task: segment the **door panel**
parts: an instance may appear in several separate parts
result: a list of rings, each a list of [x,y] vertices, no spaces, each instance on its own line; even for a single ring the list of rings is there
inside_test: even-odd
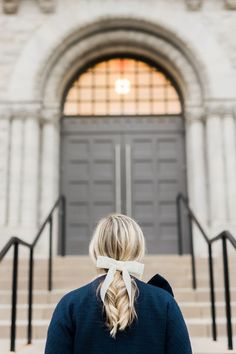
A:
[[[115,146],[120,143],[120,136],[91,135],[87,135],[76,133],[76,140],[72,132],[63,136],[62,159],[62,171],[61,186],[62,192],[67,196],[66,250],[68,254],[79,254],[88,252],[88,243],[94,227],[97,221],[103,216],[109,213],[116,211],[115,158]]]
[[[107,118],[71,119],[67,118],[62,121],[61,180],[61,192],[67,196],[66,251],[69,254],[83,254],[88,252],[88,244],[97,221],[103,216],[112,212],[122,212],[135,218],[140,224],[144,232],[147,242],[148,253],[177,253],[177,233],[175,199],[178,192],[186,192],[184,133],[183,121],[180,117],[166,118],[161,119],[135,119]],[[185,241],[185,250],[189,250],[189,245]]]
[[[127,134],[125,138],[126,142],[131,148],[131,188],[132,212],[131,216],[135,218],[141,226],[146,237],[148,250],[156,252],[158,240],[158,236],[160,232],[159,228],[159,224],[157,221],[158,208],[157,195],[158,195],[155,170],[156,170],[155,157],[155,135],[142,133],[144,134],[129,135]],[[154,245],[156,249],[152,249]]]
[[[149,252],[153,253],[176,253],[177,247],[177,239],[176,234],[177,226],[175,200],[176,196],[179,191],[185,191],[185,181],[184,170],[185,164],[183,144],[183,136],[181,132],[171,131],[167,130],[164,134],[163,131],[157,131],[138,134],[125,134],[125,144],[131,147],[131,174],[132,216],[139,222],[143,229],[147,240],[147,247]],[[162,130],[164,127],[164,123],[162,120]],[[167,129],[169,124],[166,121]]]

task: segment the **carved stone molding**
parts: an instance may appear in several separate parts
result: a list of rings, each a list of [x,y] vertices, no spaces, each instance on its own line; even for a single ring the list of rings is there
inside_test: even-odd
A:
[[[18,10],[20,2],[20,0],[2,0],[2,2],[3,12],[7,14],[15,14]]]
[[[224,0],[225,8],[231,10],[236,10],[236,0]]]
[[[196,107],[186,107],[185,110],[185,119],[187,123],[189,123],[197,121],[204,121],[206,116],[205,112],[204,107],[194,106]]]
[[[54,12],[55,8],[55,1],[57,0],[38,0],[39,5],[42,11],[42,12],[46,13],[50,13]]]
[[[8,120],[10,120],[12,116],[12,112],[10,107],[9,106],[5,106],[0,104],[0,120],[10,119]]]
[[[235,105],[233,105],[231,110],[230,113],[234,118],[235,120],[236,118],[236,102]]]
[[[186,5],[189,10],[193,10],[194,11],[199,10],[202,6],[203,0],[184,0],[186,1]]]
[[[234,102],[228,102],[230,103],[224,102],[210,102],[206,104],[206,112],[208,116],[211,115],[217,115],[224,116],[230,114],[234,114],[235,108],[236,106]]]
[[[12,119],[18,119],[22,120],[31,119],[36,119],[36,120],[40,119],[41,115],[41,106],[40,104],[32,103],[29,103],[25,104],[13,105],[11,108],[11,115]]]
[[[51,121],[52,122],[58,122],[60,119],[62,115],[61,111],[59,107],[55,106],[56,107],[45,107],[41,112],[41,118],[42,122],[47,122]]]
[[[73,36],[73,43],[54,61],[56,65],[51,70],[50,75],[44,76],[48,69],[42,68],[39,72],[38,80],[42,83],[37,86],[39,93],[35,92],[35,97],[39,97],[43,95],[42,99],[45,107],[51,104],[57,103],[61,103],[62,94],[58,94],[63,86],[65,87],[63,80],[73,76],[83,65],[96,58],[98,50],[100,56],[107,55],[115,50],[117,53],[126,51],[126,52],[139,55],[144,55],[151,58],[153,62],[161,63],[169,69],[167,69],[171,74],[174,67],[173,77],[178,72],[178,76],[184,78],[186,93],[184,99],[186,104],[191,102],[191,105],[201,105],[202,101],[202,91],[195,73],[190,63],[186,59],[182,51],[181,52],[176,44],[176,47],[160,36],[147,33],[142,28],[142,24],[139,24],[140,30],[138,31],[127,28],[117,31],[112,28],[106,27],[106,33],[102,32],[103,24],[99,22],[99,27],[94,34],[89,33],[84,39],[77,41]],[[128,26],[125,21],[119,20],[119,28],[124,22],[124,26]],[[208,83],[206,75],[205,88],[207,92]],[[162,57],[166,59],[162,62]],[[179,87],[182,89],[180,81]]]
[[[2,0],[2,1],[3,12],[6,14],[13,14],[17,13],[20,4],[20,0]],[[52,13],[55,9],[55,1],[57,0],[37,0],[37,1],[42,12],[47,13]]]

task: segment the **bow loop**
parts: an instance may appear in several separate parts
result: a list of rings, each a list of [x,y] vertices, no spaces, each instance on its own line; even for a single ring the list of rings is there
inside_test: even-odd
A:
[[[131,280],[130,273],[137,276],[141,277],[143,273],[144,269],[144,264],[141,263],[136,261],[122,261],[116,260],[112,258],[104,256],[98,256],[96,266],[99,268],[108,269],[108,271],[104,281],[101,287],[100,292],[101,298],[104,304],[104,302],[106,293],[108,289],[114,278],[114,277],[116,270],[118,270],[122,272],[122,276],[128,293],[130,304],[131,306]]]

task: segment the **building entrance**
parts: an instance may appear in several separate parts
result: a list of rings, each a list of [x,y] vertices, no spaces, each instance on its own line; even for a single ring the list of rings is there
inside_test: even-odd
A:
[[[143,229],[147,242],[148,253],[177,253],[177,232],[175,199],[178,192],[186,193],[184,130],[184,123],[181,115],[179,98],[175,89],[165,76],[157,70],[145,63],[132,59],[119,58],[107,60],[90,68],[76,80],[68,92],[65,104],[65,115],[62,120],[61,129],[61,192],[67,197],[66,250],[67,254],[88,254],[88,244],[97,221],[104,215],[114,212],[127,214],[136,219]],[[102,99],[96,99],[99,89],[106,92]],[[155,99],[154,91],[164,93]],[[131,90],[136,91],[129,97]],[[87,96],[82,92],[87,91]]]

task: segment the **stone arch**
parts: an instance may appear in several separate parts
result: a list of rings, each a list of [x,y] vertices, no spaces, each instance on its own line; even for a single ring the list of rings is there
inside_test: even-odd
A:
[[[207,68],[197,59],[197,55],[189,49],[188,45],[173,32],[153,23],[142,20],[125,18],[115,18],[107,20],[99,20],[93,23],[85,24],[75,30],[69,29],[65,33],[50,37],[51,43],[47,43],[46,32],[51,29],[43,28],[41,32],[37,34],[33,42],[29,42],[17,63],[9,87],[8,96],[17,98],[17,102],[37,102],[45,108],[53,107],[58,109],[63,91],[70,77],[86,61],[98,56],[103,56],[115,51],[116,53],[125,52],[147,57],[163,66],[173,77],[182,91],[185,103],[185,107],[194,106],[202,107],[206,92],[210,93],[211,81]],[[37,61],[36,56],[36,44],[40,46],[40,42],[45,47]],[[25,84],[24,93],[19,88],[19,84],[23,80]],[[29,57],[32,62],[29,67]]]
[[[40,170],[42,189],[40,199],[40,209],[44,211],[49,209],[58,194],[59,166],[59,137],[58,122],[61,116],[60,108],[63,94],[68,83],[77,71],[88,61],[111,54],[125,53],[145,57],[162,66],[174,79],[181,91],[188,120],[195,121],[202,117],[205,96],[210,90],[212,80],[206,68],[196,59],[197,57],[181,39],[172,32],[161,27],[143,20],[113,18],[109,20],[101,20],[73,30],[65,32],[63,36],[58,36],[57,40],[52,40],[53,46],[48,45],[38,61],[33,62],[29,77],[25,74],[28,70],[27,65],[32,58],[32,43],[28,45],[27,49],[17,63],[9,91],[9,96],[26,107],[33,104],[38,104],[39,112],[37,116],[43,117],[40,128],[42,132]],[[190,200],[193,206],[198,206],[197,200],[200,200],[199,207],[203,214],[207,215],[206,206],[202,200],[206,187],[204,163],[203,155],[199,166],[199,160],[195,159],[191,138],[197,139],[194,128],[187,128],[187,141],[189,136],[190,145],[188,145],[187,151],[189,188]],[[47,35],[48,28],[41,33],[39,46]],[[19,88],[22,81],[26,82],[24,92]],[[198,146],[196,150],[203,154],[203,148]],[[34,120],[34,107],[30,115]],[[203,192],[199,196],[199,188]],[[197,182],[193,182],[193,177]]]
[[[37,88],[37,96],[41,98],[44,108],[55,108],[59,109],[65,88],[70,80],[81,67],[97,58],[115,54],[123,54],[122,53],[144,57],[162,66],[174,79],[182,92],[185,108],[196,107],[202,107],[204,98],[204,93],[208,87],[207,80],[203,83],[198,73],[202,71],[189,53],[187,53],[183,43],[175,38],[172,34],[146,22],[121,20],[117,20],[110,21],[104,21],[92,24],[74,34],[54,52],[52,57],[38,73],[38,79],[35,81],[41,83]]]
[[[61,117],[61,103],[66,87],[73,77],[84,65],[93,60],[114,54],[124,53],[144,57],[161,66],[172,76],[182,94],[184,105],[184,115],[186,119],[186,143],[188,192],[190,201],[196,212],[200,212],[201,220],[205,221],[208,214],[206,180],[206,169],[204,155],[204,131],[202,118],[205,114],[205,100],[210,92],[211,80],[203,64],[199,62],[186,44],[172,32],[154,24],[144,21],[125,19],[112,19],[108,21],[102,20],[83,27],[74,32],[61,43],[37,73],[35,82],[40,84],[35,89],[35,96],[40,98],[43,105],[43,116],[45,120],[57,122]],[[198,129],[198,137],[194,131]],[[197,138],[200,143],[195,143]],[[199,195],[199,187],[201,192]]]

